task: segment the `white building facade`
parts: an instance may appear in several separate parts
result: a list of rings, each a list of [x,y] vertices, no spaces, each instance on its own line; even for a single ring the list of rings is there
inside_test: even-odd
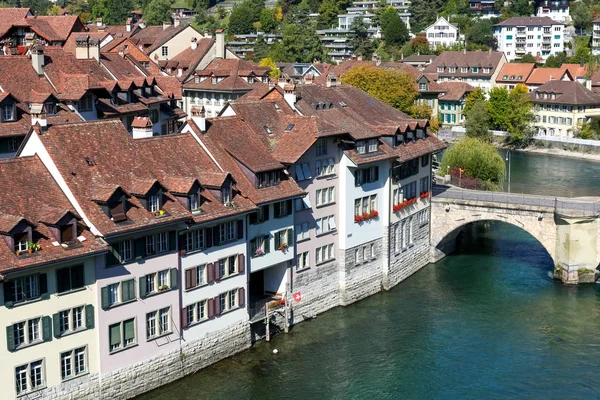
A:
[[[460,41],[458,27],[455,26],[445,19],[446,18],[441,17],[433,24],[426,29],[426,35],[430,48],[435,49],[438,47],[443,47],[450,48]]]
[[[551,55],[556,55],[564,51],[564,24],[553,20],[547,17],[515,17],[502,22],[494,26],[494,36],[498,45],[498,51],[504,52],[508,62],[519,59],[526,54],[530,54],[538,59],[544,61]]]

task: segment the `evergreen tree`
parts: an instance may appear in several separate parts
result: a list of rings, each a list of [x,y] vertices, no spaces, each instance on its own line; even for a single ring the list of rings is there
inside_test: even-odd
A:
[[[400,46],[408,41],[410,36],[408,30],[406,26],[398,14],[394,12],[393,16],[386,20],[385,27],[382,29],[385,41],[387,45]]]
[[[27,8],[31,8],[34,15],[46,15],[49,10],[53,4],[48,0],[21,0],[20,7]]]
[[[419,33],[425,30],[425,28],[434,23],[437,18],[438,13],[440,12],[445,1],[443,0],[412,0],[409,9],[411,16],[410,21],[413,34]]]
[[[120,25],[124,24],[128,17],[130,12],[133,8],[132,0],[97,0],[92,7],[92,17],[95,18],[101,17],[106,25]]]
[[[282,32],[283,38],[280,47],[278,46],[270,52],[270,57],[276,61],[299,62],[311,62],[315,60],[323,61],[326,59],[325,50],[321,42],[316,34],[316,28],[314,23],[309,19],[310,7],[307,0],[303,0],[299,5],[293,8],[285,17]]]
[[[252,18],[252,13],[248,4],[245,2],[241,4],[234,6],[229,19],[229,29],[230,33],[235,34],[249,34],[253,32],[253,22],[255,22]]]
[[[263,32],[267,32],[268,33],[272,32],[276,29],[277,25],[277,20],[276,22],[275,17],[272,10],[264,8],[261,11],[260,17],[260,21]]]
[[[263,36],[264,35],[259,35],[255,43],[253,48],[254,50],[254,58],[260,60],[268,57],[269,51],[269,47],[266,42]]]
[[[476,44],[486,46],[490,48],[495,50],[497,48],[497,44],[496,40],[493,36],[493,28],[494,22],[489,19],[477,19],[473,24],[465,36],[466,36],[467,44]]]
[[[370,59],[372,55],[373,51],[373,44],[368,35],[367,26],[363,21],[362,17],[358,17],[353,20],[351,28],[353,32],[352,38],[350,42],[354,49],[354,53],[362,56],[366,59]]]
[[[335,25],[338,19],[338,15],[340,11],[338,7],[338,0],[324,0],[318,10],[319,14],[317,21],[317,25],[318,29],[328,29]]]

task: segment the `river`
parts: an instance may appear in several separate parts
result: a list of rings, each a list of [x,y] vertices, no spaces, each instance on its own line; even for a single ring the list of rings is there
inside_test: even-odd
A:
[[[321,315],[317,319],[294,326],[289,334],[276,336],[271,343],[260,342],[248,350],[183,379],[141,396],[145,400],[198,399],[457,399],[583,399],[600,398],[600,391],[595,384],[600,368],[600,306],[600,285],[565,286],[552,279],[553,262],[537,240],[518,228],[502,223],[477,223],[468,227],[459,235],[456,253],[435,264],[430,264],[394,288],[347,307],[340,307]],[[594,194],[600,182],[600,163],[527,153],[512,153],[511,165],[513,182],[556,188],[560,195],[568,195],[576,190],[582,195]]]

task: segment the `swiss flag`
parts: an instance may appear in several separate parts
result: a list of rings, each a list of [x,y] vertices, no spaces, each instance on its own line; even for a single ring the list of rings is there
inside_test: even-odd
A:
[[[301,292],[296,292],[293,296],[293,297],[296,302],[300,302],[302,297],[301,296]]]

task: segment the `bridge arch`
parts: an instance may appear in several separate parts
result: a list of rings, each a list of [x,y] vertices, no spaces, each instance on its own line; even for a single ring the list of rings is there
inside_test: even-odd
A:
[[[484,205],[470,204],[462,204],[458,202],[449,202],[434,200],[432,204],[432,221],[431,238],[432,260],[434,262],[455,251],[457,237],[464,227],[475,222],[495,221],[502,222],[521,228],[535,238],[545,249],[556,265],[556,251],[557,233],[554,218],[554,213],[550,210],[537,207],[528,207],[521,209],[508,208],[500,205],[491,207],[489,203]]]

